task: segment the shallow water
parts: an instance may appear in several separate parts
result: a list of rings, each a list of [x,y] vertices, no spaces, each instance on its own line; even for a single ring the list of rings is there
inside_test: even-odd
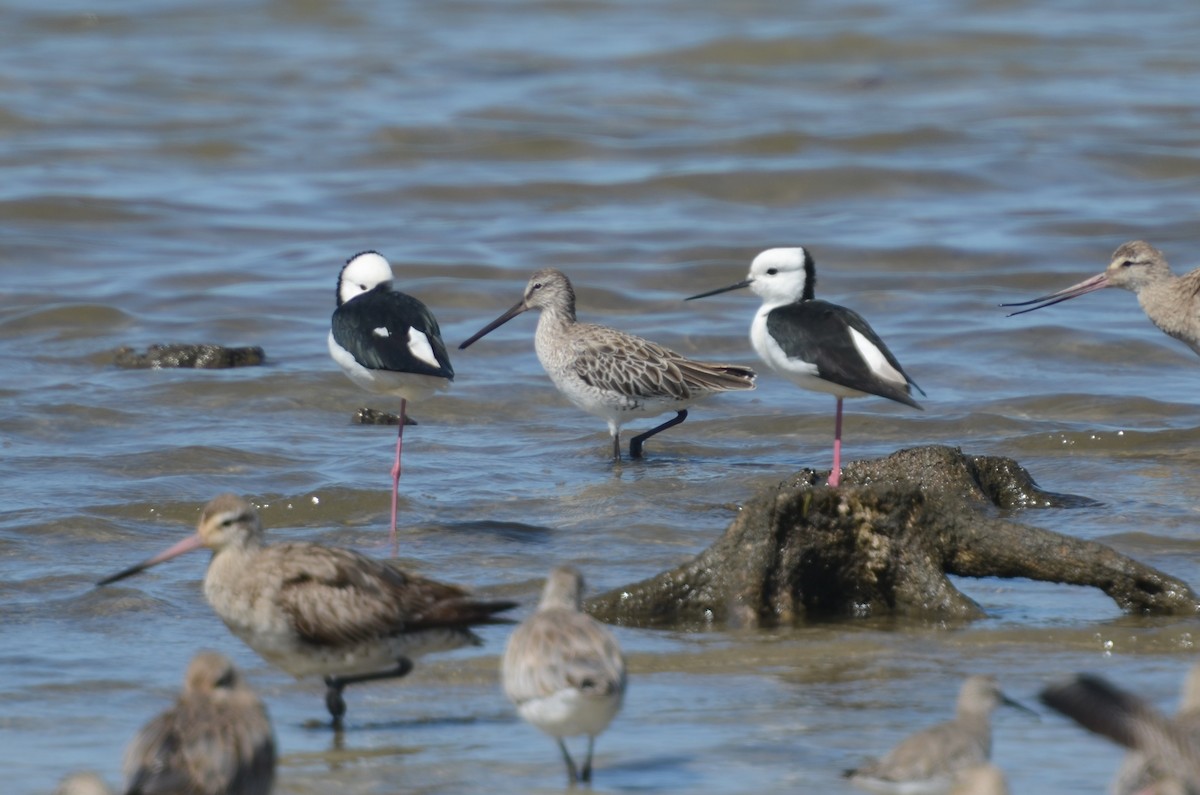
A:
[[[0,756],[9,792],[47,793],[65,771],[90,767],[116,783],[124,743],[175,692],[187,660],[200,645],[231,653],[270,705],[282,754],[278,793],[556,792],[563,778],[552,742],[519,723],[497,688],[495,668],[505,628],[485,630],[485,647],[422,663],[406,682],[351,690],[345,736],[305,727],[322,713],[320,689],[271,670],[228,634],[198,594],[204,560],[188,557],[111,589],[90,584],[187,534],[205,500],[224,490],[252,496],[273,534],[383,552],[394,429],[351,425],[356,407],[396,408],[358,392],[328,359],[325,342],[338,268],[351,253],[377,247],[395,263],[401,287],[433,307],[452,346],[512,305],[533,268],[559,266],[575,280],[581,317],[636,332],[698,357],[755,364],[745,335],[756,301],[739,293],[686,304],[680,298],[741,279],[754,253],[773,244],[806,244],[818,259],[819,294],[864,313],[928,394],[923,413],[877,399],[848,403],[844,454],[854,459],[930,442],[1019,459],[1045,488],[1101,499],[1101,507],[1027,513],[1018,519],[1106,544],[1197,583],[1200,409],[1194,398],[1196,356],[1149,325],[1131,295],[1113,290],[1015,319],[995,305],[1057,290],[1101,269],[1117,243],[1142,236],[1188,268],[1200,196],[1200,106],[1195,89],[1200,8],[1180,1],[1139,8],[1112,2],[739,3],[385,2],[136,0],[121,7],[9,2],[0,31],[0,472],[7,500],[0,522]],[[962,676],[994,671],[1009,694],[1030,704],[1046,681],[1082,669],[1107,674],[1170,709],[1194,653],[1196,622],[1122,616],[1103,594],[1035,582],[962,581],[991,617],[960,628],[855,621],[761,631],[666,632],[617,629],[632,671],[626,708],[598,745],[597,790],[659,792],[850,791],[837,775],[911,730],[949,715]],[[603,423],[572,408],[553,391],[532,353],[533,317],[523,316],[455,357],[455,390],[411,409],[420,424],[406,433],[401,559],[421,572],[534,600],[540,577],[557,561],[576,561],[597,591],[653,575],[706,547],[731,520],[731,506],[802,467],[829,466],[833,402],[764,373],[754,394],[718,397],[648,444],[646,461],[612,467]],[[1101,792],[1119,760],[1111,747],[1056,718],[997,713],[994,756],[1019,793]],[[171,341],[264,346],[266,367],[220,372],[116,370],[113,349]]]

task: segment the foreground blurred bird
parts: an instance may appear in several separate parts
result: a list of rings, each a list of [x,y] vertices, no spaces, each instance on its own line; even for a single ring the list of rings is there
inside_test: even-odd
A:
[[[112,795],[112,791],[97,774],[89,772],[76,772],[65,777],[59,784],[55,791],[54,795]]]
[[[277,755],[271,725],[265,706],[244,681],[230,660],[217,652],[198,653],[188,666],[182,692],[175,704],[145,725],[127,750],[124,766],[127,782],[126,795],[268,795],[272,789]]]
[[[1009,316],[1022,314],[1053,305],[1091,292],[1110,287],[1118,287],[1134,292],[1145,314],[1161,331],[1183,342],[1200,355],[1200,267],[1182,276],[1175,276],[1162,252],[1145,241],[1136,240],[1124,243],[1116,249],[1105,271],[1077,284],[1054,293],[1026,301],[1000,304],[1004,307],[1029,306]]]
[[[967,677],[962,686],[958,698],[955,718],[910,735],[883,757],[845,773],[852,783],[866,791],[888,795],[899,793],[945,793],[958,784],[967,771],[988,763],[991,755],[991,735],[990,716],[997,706],[1004,704],[1035,714],[1030,710],[1002,693],[994,677],[985,675]]]
[[[1041,701],[1090,731],[1107,737],[1130,750],[1111,787],[1114,795],[1200,795],[1200,667],[1193,667],[1185,684],[1183,707],[1176,719],[1169,718],[1145,701],[1097,676],[1082,673],[1046,688],[1041,693]]]
[[[558,390],[578,407],[607,421],[613,444],[613,460],[621,460],[620,427],[632,418],[657,416],[671,410],[677,416],[630,440],[630,457],[639,459],[646,439],[687,419],[687,407],[715,393],[754,389],[755,371],[738,365],[712,364],[692,360],[653,342],[606,326],[580,323],[576,321],[575,294],[568,278],[556,269],[545,269],[535,272],[527,284],[523,299],[460,345],[462,350],[516,316],[531,309],[541,309],[535,337],[535,348],[539,361]]]
[[[196,533],[156,556],[98,582],[103,586],[190,551],[206,547],[213,552],[204,581],[205,598],[230,630],[267,661],[296,677],[322,675],[327,686],[326,703],[337,727],[346,709],[341,690],[348,684],[404,676],[412,669],[411,657],[481,643],[469,627],[502,621],[494,615],[515,606],[515,602],[476,600],[462,588],[413,575],[352,550],[301,542],[266,545],[259,514],[247,501],[227,493],[211,500],[202,512]]]
[[[569,784],[590,782],[595,738],[606,729],[622,705],[626,684],[625,661],[612,631],[582,611],[583,578],[573,567],[563,566],[553,569],[546,582],[537,611],[518,626],[510,637],[500,666],[505,693],[516,706],[520,717],[556,739],[566,764]],[[581,768],[576,767],[563,738],[587,735],[587,755]]]
[[[764,300],[751,325],[750,338],[756,352],[773,370],[805,389],[833,394],[836,398],[835,434],[832,469],[827,484],[836,488],[840,479],[843,399],[876,395],[916,408],[922,408],[911,396],[911,387],[925,395],[862,316],[847,308],[815,298],[815,262],[807,250],[801,247],[768,249],[756,256],[744,281],[689,297],[688,301],[747,287]]]
[[[426,399],[438,391],[449,389],[454,373],[436,319],[422,302],[393,288],[393,272],[387,260],[376,251],[366,251],[353,256],[340,271],[337,292],[337,307],[332,317],[328,345],[331,356],[353,382],[371,392],[393,395],[400,398],[400,419],[392,477],[392,496],[390,518],[390,540],[396,544],[398,488],[401,471],[401,454],[407,402]]]

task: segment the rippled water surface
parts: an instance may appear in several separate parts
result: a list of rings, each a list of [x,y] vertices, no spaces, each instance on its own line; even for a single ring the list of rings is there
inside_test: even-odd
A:
[[[353,252],[376,247],[394,261],[401,286],[433,307],[452,346],[513,304],[533,268],[559,266],[575,280],[581,317],[642,334],[693,356],[755,364],[746,334],[756,300],[740,293],[684,304],[682,297],[741,279],[754,253],[773,244],[806,244],[818,259],[818,294],[864,313],[928,394],[923,413],[878,398],[848,403],[844,454],[857,459],[929,442],[1019,459],[1045,488],[1098,498],[1100,507],[1028,513],[1019,520],[1106,543],[1191,582],[1200,582],[1197,356],[1150,325],[1129,293],[1111,290],[1025,317],[1006,318],[996,304],[1050,292],[1099,271],[1120,241],[1145,237],[1186,268],[1200,260],[1195,230],[1200,207],[1200,5],[999,0],[893,3],[390,2],[137,0],[119,4],[11,2],[0,26],[0,475],[0,758],[7,792],[48,793],[66,770],[94,768],[115,784],[126,740],[175,693],[186,662],[201,645],[230,653],[270,704],[282,755],[277,793],[554,792],[563,777],[554,743],[516,720],[494,673],[507,629],[489,628],[482,648],[425,661],[405,683],[352,689],[345,736],[305,726],[323,713],[319,685],[273,671],[226,632],[201,598],[202,557],[185,558],[111,589],[93,590],[94,580],[158,551],[190,531],[202,503],[223,490],[251,496],[275,538],[312,539],[384,555],[393,429],[351,424],[356,407],[396,408],[358,392],[329,359],[325,345],[338,267]],[[631,663],[626,709],[599,742],[597,791],[849,792],[838,772],[949,712],[962,676],[991,671],[1026,704],[1052,678],[1083,669],[1107,674],[1170,709],[1194,653],[1195,621],[1125,617],[1099,592],[1020,581],[962,581],[991,617],[960,628],[852,622],[757,631],[617,631]],[[757,392],[713,399],[649,444],[645,461],[612,466],[603,422],[574,409],[552,389],[532,353],[533,316],[522,316],[455,358],[455,390],[412,409],[402,485],[402,562],[430,576],[497,589],[530,603],[551,564],[575,561],[598,591],[656,574],[708,546],[729,523],[732,506],[802,467],[829,466],[833,402],[764,372]],[[1018,793],[1101,792],[1118,764],[1113,748],[1058,719],[998,713],[994,754]],[[264,346],[266,367],[217,372],[117,370],[112,351],[159,341]]]

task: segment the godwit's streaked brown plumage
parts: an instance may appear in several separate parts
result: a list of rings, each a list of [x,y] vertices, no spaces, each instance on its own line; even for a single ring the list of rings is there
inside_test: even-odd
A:
[[[677,416],[630,440],[630,456],[640,458],[644,442],[656,433],[683,422],[689,406],[715,393],[754,389],[755,371],[738,365],[712,364],[691,360],[656,343],[606,326],[576,322],[575,294],[568,278],[555,268],[536,271],[527,284],[523,299],[460,345],[461,350],[519,314],[532,309],[542,310],[534,339],[538,359],[558,390],[580,409],[606,420],[613,440],[613,459],[621,459],[619,434],[621,426],[632,418],[657,416],[672,410]]]
[[[1027,301],[1001,304],[1006,307],[1029,306],[1011,315],[1023,314],[1108,287],[1118,287],[1134,292],[1144,312],[1161,331],[1183,342],[1200,355],[1200,267],[1182,276],[1175,276],[1162,253],[1144,240],[1128,241],[1118,247],[1105,271],[1080,283],[1051,294]]]
[[[174,705],[147,723],[129,746],[125,757],[126,793],[140,795],[269,795],[274,781],[276,754],[272,728],[266,709],[228,658],[216,652],[201,652],[194,657],[187,670],[182,693]]]
[[[556,739],[567,767],[569,783],[590,781],[595,737],[606,729],[622,705],[626,683],[625,663],[616,639],[608,628],[582,611],[582,575],[574,567],[560,566],[552,571],[546,582],[537,611],[516,628],[510,637],[501,664],[502,681],[506,694],[526,721]],[[581,768],[577,768],[563,739],[581,735],[588,737],[586,758]]]
[[[1200,665],[1191,669],[1185,684],[1182,708],[1176,717],[1170,718],[1136,695],[1116,687],[1101,677],[1083,674],[1045,688],[1041,694],[1042,701],[1091,731],[1105,736],[1131,750],[1115,777],[1112,789],[1114,795],[1174,795],[1200,793]]]
[[[213,498],[203,510],[196,533],[158,555],[97,583],[103,585],[128,577],[158,563],[196,549],[209,548],[213,553],[204,581],[204,593],[211,606],[233,632],[270,663],[295,676],[324,675],[327,686],[327,705],[337,725],[346,708],[340,692],[349,683],[405,676],[413,666],[409,658],[481,642],[469,627],[496,621],[493,615],[516,605],[512,602],[476,600],[460,587],[417,576],[351,550],[298,542],[267,545],[258,512],[246,501],[230,493]]]
[[[915,795],[919,793],[946,793],[953,787],[962,771],[989,763],[991,751],[991,714],[998,705],[1005,704],[1029,711],[1026,707],[1010,699],[1002,693],[994,677],[986,675],[976,675],[967,678],[960,689],[955,718],[910,735],[883,757],[846,773],[851,782],[867,791],[887,795]]]

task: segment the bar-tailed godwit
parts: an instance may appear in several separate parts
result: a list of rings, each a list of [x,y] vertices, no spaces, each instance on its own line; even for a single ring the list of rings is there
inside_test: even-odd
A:
[[[625,663],[617,641],[609,629],[582,611],[583,576],[573,567],[559,566],[549,574],[537,611],[518,626],[510,636],[501,664],[503,687],[509,699],[515,704],[521,717],[557,741],[567,768],[569,784],[590,781],[595,737],[606,729],[622,705],[626,682]],[[587,735],[587,751],[582,767],[576,767],[563,738]]]
[[[183,690],[175,704],[146,724],[128,747],[124,763],[127,786],[125,792],[140,795],[269,795],[274,781],[276,753],[272,727],[265,707],[228,658],[213,651],[198,652],[187,668]]]
[[[544,269],[533,273],[520,302],[458,346],[461,350],[519,314],[532,309],[542,310],[535,336],[535,348],[539,361],[558,390],[578,407],[607,421],[610,433],[614,460],[621,460],[620,427],[631,419],[657,416],[673,410],[676,416],[630,440],[630,457],[639,459],[646,439],[687,419],[687,407],[715,393],[754,389],[755,371],[738,365],[712,364],[691,360],[656,343],[606,326],[577,322],[573,287],[567,277],[556,269]]]
[[[205,598],[230,630],[267,661],[296,677],[323,675],[327,687],[326,704],[337,726],[346,710],[341,690],[348,684],[404,676],[412,669],[411,657],[480,643],[471,626],[498,622],[494,615],[515,606],[511,601],[474,599],[463,588],[414,575],[354,551],[302,542],[267,545],[259,516],[252,504],[229,493],[212,499],[202,512],[196,533],[156,556],[98,582],[107,585],[192,550],[207,548],[213,552],[204,581]]]
[[[1145,241],[1128,241],[1117,248],[1104,272],[1057,292],[1027,301],[1001,304],[1005,307],[1029,306],[1009,316],[1026,313],[1108,287],[1119,287],[1133,292],[1146,315],[1161,331],[1183,342],[1200,355],[1200,267],[1182,276],[1175,276],[1162,252]]]
[[[1030,710],[1002,693],[994,677],[985,675],[967,677],[962,686],[958,698],[955,718],[910,735],[883,757],[845,773],[852,783],[867,791],[887,795],[949,792],[964,771],[989,763],[991,754],[991,736],[990,715],[998,705],[1004,704],[1035,714]]]
[[[1112,795],[1178,795],[1200,793],[1200,666],[1193,666],[1185,683],[1183,703],[1180,713],[1173,718],[1165,715],[1150,703],[1098,676],[1082,674],[1044,688],[1040,697],[1044,703],[1089,730],[1107,737],[1130,750],[1111,786]]]

